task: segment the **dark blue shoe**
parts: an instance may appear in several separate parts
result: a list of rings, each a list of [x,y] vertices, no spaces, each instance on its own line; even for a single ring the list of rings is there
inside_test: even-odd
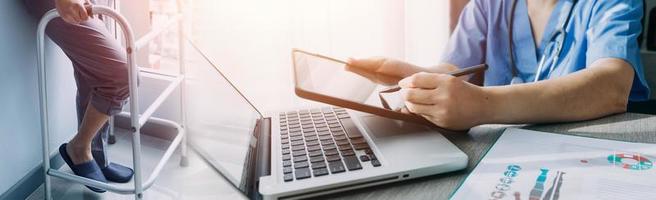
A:
[[[105,183],[107,183],[107,179],[106,179],[97,163],[93,160],[88,161],[80,164],[74,165],[66,150],[66,142],[59,147],[59,152],[63,159],[76,175],[95,180]],[[107,191],[105,190],[88,186],[85,186],[93,191],[99,193],[103,193]]]
[[[118,164],[114,163],[110,163],[107,167],[103,168],[102,167],[102,172],[106,178],[108,180],[114,182],[120,183],[124,183],[128,182],[132,179],[134,172],[131,168]]]

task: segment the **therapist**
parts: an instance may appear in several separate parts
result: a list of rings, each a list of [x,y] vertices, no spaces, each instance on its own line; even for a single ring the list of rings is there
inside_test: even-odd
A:
[[[349,67],[362,68],[382,74],[404,77],[398,84],[404,89],[405,105],[410,112],[419,114],[439,126],[456,130],[464,130],[478,125],[496,123],[540,123],[588,120],[626,111],[628,102],[648,100],[650,92],[644,77],[637,38],[642,31],[643,1],[636,0],[473,0],[464,8],[440,65],[427,69],[397,60],[383,58],[349,59]],[[463,80],[443,73],[475,65],[487,62],[490,68],[484,74],[484,88]]]

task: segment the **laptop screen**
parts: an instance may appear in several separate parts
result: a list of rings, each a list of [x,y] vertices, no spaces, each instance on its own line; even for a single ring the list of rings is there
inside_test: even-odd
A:
[[[196,151],[230,182],[241,191],[246,193],[247,171],[249,169],[247,156],[255,142],[253,134],[257,121],[262,118],[261,114],[232,84],[219,70],[208,57],[204,56],[200,49],[196,51],[189,51],[188,55],[187,70],[187,100],[186,104],[187,116],[187,129],[189,133],[189,137]]]

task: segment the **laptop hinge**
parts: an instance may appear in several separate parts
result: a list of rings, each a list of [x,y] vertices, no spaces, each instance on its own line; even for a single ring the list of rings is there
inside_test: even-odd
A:
[[[270,165],[271,153],[270,155],[271,141],[271,118],[262,118],[259,122],[257,127],[255,131],[257,139],[257,143],[255,159],[255,171],[253,176],[251,176],[249,194],[250,199],[263,199],[259,193],[259,178],[263,176],[269,176],[271,167]]]

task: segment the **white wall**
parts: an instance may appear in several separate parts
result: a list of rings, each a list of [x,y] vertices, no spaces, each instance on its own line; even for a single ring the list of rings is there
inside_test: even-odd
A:
[[[5,192],[22,178],[31,170],[38,166],[42,162],[41,137],[39,119],[36,58],[36,20],[28,15],[21,0],[10,0],[8,1],[0,1],[0,28],[0,64],[0,103],[1,107],[0,118],[0,153],[0,181],[0,194]],[[51,151],[55,151],[62,142],[68,139],[76,132],[75,99],[75,87],[70,62],[61,51],[50,40],[47,45],[47,69],[49,77],[48,85],[50,90],[49,101],[51,115],[50,122],[51,138],[50,143]]]
[[[150,1],[146,0],[131,1],[119,0],[120,4],[120,13],[127,19],[131,26],[134,35],[137,39],[148,33],[151,28],[150,13]],[[148,55],[147,48],[143,48],[137,52],[137,63],[139,66],[148,67]]]
[[[424,67],[431,66],[438,64],[440,58],[446,46],[449,36],[449,7],[447,1],[423,0],[409,0],[405,2],[405,48],[406,52],[405,57],[407,61]]]

